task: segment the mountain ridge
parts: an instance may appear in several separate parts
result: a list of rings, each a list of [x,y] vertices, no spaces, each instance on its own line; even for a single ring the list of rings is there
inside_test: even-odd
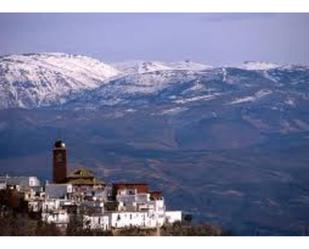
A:
[[[105,93],[105,104],[110,105],[115,105],[123,101],[119,95],[150,95],[162,91],[179,82],[192,81],[199,82],[206,74],[215,75],[217,72],[217,77],[222,77],[222,82],[228,84],[232,85],[233,77],[227,78],[227,72],[233,70],[244,70],[239,72],[243,74],[252,72],[260,74],[263,73],[266,78],[276,82],[276,75],[272,76],[268,73],[274,70],[284,71],[302,70],[306,71],[308,68],[301,66],[292,66],[264,63],[266,62],[245,62],[247,66],[231,67],[213,67],[205,64],[197,63],[188,60],[181,62],[135,61],[132,63],[121,63],[107,64],[95,59],[85,56],[60,53],[33,53],[29,54],[0,56],[0,86],[1,90],[0,99],[0,108],[36,108],[52,106],[61,106],[72,101],[77,100],[82,96],[97,89],[98,97]],[[206,87],[197,83],[191,90],[196,92]],[[194,96],[198,99],[203,99],[203,96]],[[79,106],[84,105],[81,102]]]
[[[0,88],[1,86],[0,99],[2,108],[18,107],[23,108],[34,108],[42,106],[46,106],[56,104],[62,104],[66,99],[70,95],[85,89],[95,88],[106,79],[117,75],[120,72],[110,66],[99,61],[88,57],[76,55],[71,55],[60,53],[41,53],[39,54],[9,55],[0,58]]]
[[[168,197],[170,207],[190,212],[196,221],[217,223],[242,235],[254,235],[257,229],[264,235],[300,234],[305,224],[309,222],[308,210],[309,182],[308,156],[309,132],[309,70],[307,66],[284,65],[272,68],[247,70],[240,67],[210,67],[197,70],[200,66],[190,62],[188,71],[183,69],[184,62],[176,65],[177,69],[165,68],[158,69],[157,64],[146,64],[139,73],[139,67],[134,67],[130,73],[112,70],[113,76],[86,82],[81,85],[69,77],[65,77],[77,92],[67,91],[60,102],[57,95],[49,102],[35,102],[27,108],[19,108],[14,101],[9,108],[0,108],[0,172],[14,174],[34,174],[48,180],[51,175],[51,150],[53,140],[61,137],[68,145],[70,166],[78,164],[86,165],[108,181],[147,181],[155,188],[163,190]],[[79,67],[78,74],[83,79],[93,79],[82,74],[83,70]],[[27,89],[28,84],[36,89],[35,82],[26,82],[22,86]],[[55,83],[61,88],[63,80]],[[104,76],[105,68],[99,61]],[[0,81],[2,87],[6,82]]]

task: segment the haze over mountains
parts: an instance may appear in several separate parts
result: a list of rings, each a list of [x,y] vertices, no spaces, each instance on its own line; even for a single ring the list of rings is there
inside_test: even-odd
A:
[[[71,165],[85,164],[109,180],[119,180],[146,181],[165,192],[171,207],[192,212],[197,221],[216,222],[238,234],[302,234],[309,224],[308,210],[309,206],[309,157],[309,67],[298,65],[281,65],[263,62],[248,62],[236,67],[214,67],[186,60],[181,62],[135,61],[109,64],[84,56],[54,53],[0,56],[0,173],[36,174],[46,178],[50,178],[50,151],[53,140],[61,135],[68,145]]]

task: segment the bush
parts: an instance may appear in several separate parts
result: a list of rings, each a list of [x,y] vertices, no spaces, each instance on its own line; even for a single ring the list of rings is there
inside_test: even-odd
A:
[[[166,225],[161,228],[161,235],[164,236],[221,236],[226,235],[221,229],[213,225],[204,224],[202,225],[187,225],[180,223],[173,223],[175,224],[170,224]]]
[[[60,230],[53,224],[48,224],[39,220],[34,220],[30,218],[27,214],[13,212],[11,210],[1,214],[0,219],[0,236],[52,236],[61,235]]]

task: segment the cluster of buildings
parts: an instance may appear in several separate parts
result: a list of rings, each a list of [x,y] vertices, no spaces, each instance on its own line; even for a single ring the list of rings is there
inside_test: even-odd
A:
[[[67,163],[67,150],[65,144],[60,140],[55,142],[53,149],[53,182],[42,184],[38,178],[34,176],[25,177],[21,176],[0,176],[0,190],[12,189],[21,195],[27,206],[28,212],[38,217],[42,220],[48,223],[55,223],[58,227],[66,229],[71,220],[78,218],[82,223],[83,228],[88,229],[100,229],[104,230],[121,229],[133,227],[144,228],[158,228],[167,223],[181,222],[182,218],[182,211],[168,211],[165,206],[164,199],[161,192],[154,192],[150,191],[148,185],[144,183],[128,183],[124,182],[108,184],[95,177],[92,171],[86,168],[79,168],[74,170],[68,174]]]

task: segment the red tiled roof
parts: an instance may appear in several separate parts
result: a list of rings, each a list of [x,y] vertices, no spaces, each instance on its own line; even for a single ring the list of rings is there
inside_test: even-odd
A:
[[[154,200],[156,200],[162,198],[162,192],[158,191],[152,191],[154,192],[150,192],[150,198]]]
[[[132,188],[137,189],[137,192],[140,193],[149,193],[148,184],[142,183],[126,183],[122,182],[120,183],[113,183],[113,189],[117,191],[118,190]]]

